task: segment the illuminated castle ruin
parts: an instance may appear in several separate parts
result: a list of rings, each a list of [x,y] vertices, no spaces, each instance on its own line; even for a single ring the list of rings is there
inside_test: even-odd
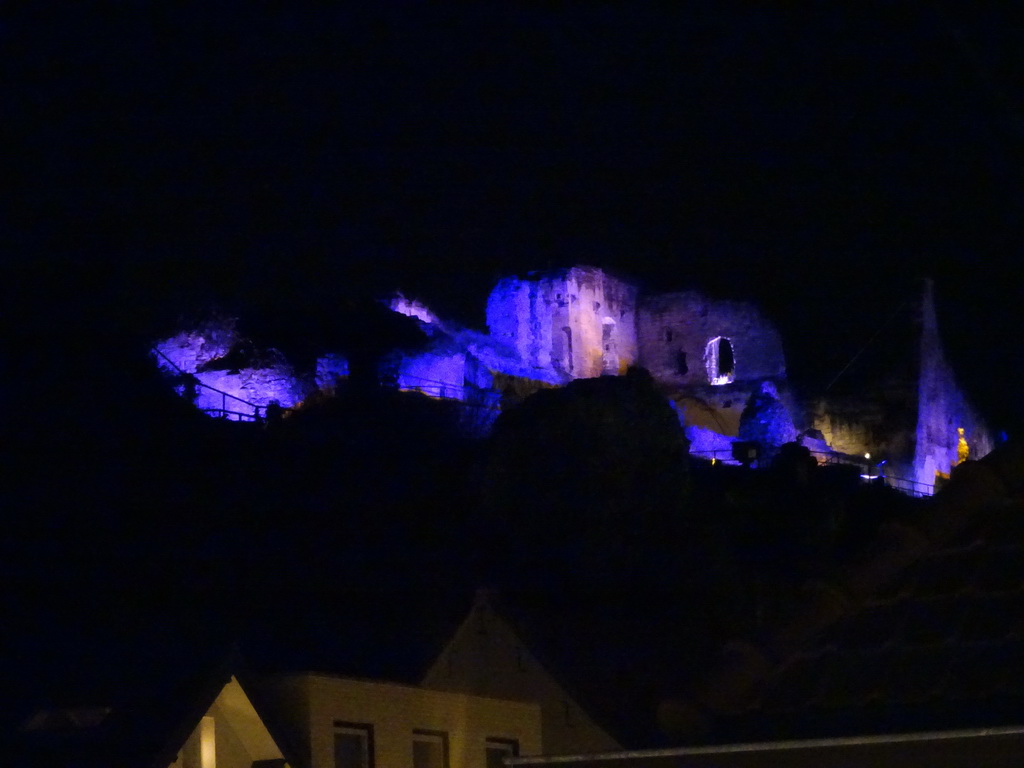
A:
[[[512,345],[520,357],[533,367],[552,370],[568,378],[588,378],[603,375],[617,375],[638,362],[636,320],[638,288],[591,267],[574,267],[569,269],[526,278],[509,277],[501,280],[491,293],[487,305],[487,323],[491,335]]]
[[[431,314],[429,324],[432,343],[425,353],[404,357],[397,362],[400,386],[431,392],[430,383],[443,384],[448,392],[456,392],[465,360],[479,359],[490,374],[489,381],[478,375],[472,379],[473,390],[488,389],[507,402],[540,387],[604,375],[619,375],[635,364],[648,369],[676,407],[695,451],[719,451],[731,461],[731,444],[740,436],[740,417],[751,395],[786,393],[784,355],[778,333],[751,304],[713,300],[694,292],[642,295],[636,286],[595,267],[577,267],[501,279],[489,295],[486,314],[489,335],[477,335],[446,325]],[[419,318],[426,310],[402,299],[392,302],[392,309]],[[796,430],[789,419],[787,435],[795,438]]]
[[[952,468],[966,459],[979,459],[995,447],[987,428],[958,386],[953,371],[945,355],[939,333],[932,284],[926,281],[921,301],[911,304],[911,315],[883,345],[873,345],[857,363],[861,370],[852,372],[846,385],[821,395],[808,408],[810,421],[834,451],[855,455],[872,454],[871,467],[884,460],[886,474],[906,479],[908,490],[924,492],[948,477]]]
[[[917,482],[924,493],[968,452],[975,459],[991,450],[991,440],[958,387],[941,350],[930,287],[910,328],[914,364],[846,397],[834,392],[809,404],[795,404],[788,387],[782,341],[775,327],[751,304],[711,299],[695,291],[645,295],[635,285],[593,266],[576,267],[504,278],[491,290],[486,309],[488,333],[467,329],[442,319],[420,302],[396,295],[388,307],[417,321],[427,341],[413,353],[396,351],[380,361],[380,380],[401,389],[497,412],[542,387],[559,386],[575,379],[622,374],[634,364],[647,369],[678,412],[693,453],[731,460],[735,442],[753,442],[768,450],[796,439],[815,450],[832,451],[860,461],[867,452],[876,456],[870,468],[887,459],[890,473]],[[177,334],[155,346],[158,362],[164,369],[193,377],[194,397],[199,408],[229,418],[262,417],[270,404],[297,408],[313,389],[330,390],[349,370],[340,352],[319,357],[315,379],[301,380],[278,352],[259,352],[241,342],[229,321]]]
[[[695,451],[725,451],[725,456],[731,456],[730,443],[740,436],[740,419],[751,395],[763,393],[776,399],[787,394],[785,362],[781,340],[776,330],[752,305],[739,302],[714,300],[693,291],[647,296],[643,302],[639,319],[639,346],[641,363],[663,387],[682,413],[688,436]],[[795,436],[791,419],[788,430]]]

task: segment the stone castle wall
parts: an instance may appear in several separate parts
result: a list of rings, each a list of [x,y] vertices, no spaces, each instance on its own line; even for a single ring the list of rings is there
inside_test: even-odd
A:
[[[593,267],[576,267],[529,278],[512,277],[501,280],[489,296],[487,307],[487,322],[491,335],[513,346],[528,365],[555,370],[570,379],[622,373],[629,366],[637,362],[636,321],[636,288]]]
[[[738,383],[784,378],[786,372],[781,340],[777,331],[752,305],[739,302],[711,300],[694,291],[646,296],[641,303],[638,322],[639,361],[660,383],[680,388],[691,388],[711,385],[707,357],[709,343],[718,338],[729,339],[734,359],[734,381]]]
[[[644,366],[675,401],[685,427],[701,427],[732,439],[738,438],[740,417],[749,398],[768,380],[782,384],[786,372],[781,340],[773,326],[751,304],[713,300],[693,291],[638,298],[638,288],[592,267],[576,267],[555,272],[503,279],[490,295],[486,312],[491,335],[511,345],[528,365],[548,369],[565,380],[622,374],[632,364]]]

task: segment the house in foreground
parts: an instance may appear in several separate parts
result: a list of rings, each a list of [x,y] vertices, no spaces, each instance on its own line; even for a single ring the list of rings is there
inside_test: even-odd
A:
[[[542,753],[540,712],[538,704],[425,689],[412,686],[305,672],[257,678],[237,675],[225,668],[211,676],[199,691],[170,686],[171,695],[142,691],[117,706],[77,706],[36,710],[23,724],[10,754],[14,765],[161,768],[372,768],[383,765],[398,768],[499,768],[506,757]]]
[[[536,702],[540,713],[542,735],[542,755],[619,750],[621,745],[594,717],[567,683],[558,677],[558,669],[538,656],[538,649],[529,647],[507,618],[496,608],[497,596],[488,590],[478,590],[474,605],[423,677],[421,686],[437,690]]]
[[[263,680],[260,685],[269,714],[281,723],[296,747],[299,765],[314,768],[369,768],[389,766],[400,768],[497,768],[505,757],[541,753],[541,718],[538,704],[435,690],[388,682],[353,679],[318,673],[276,675]]]
[[[81,700],[69,706],[50,706],[38,709],[23,722],[8,751],[14,765],[37,766],[137,766],[141,768],[279,768],[303,766],[295,757],[286,734],[258,711],[251,698],[254,688],[247,682],[244,688],[233,664],[224,664],[208,675],[189,675],[185,681],[161,680],[148,690],[120,691],[112,698],[98,698],[90,703]],[[97,697],[111,694],[97,692]]]

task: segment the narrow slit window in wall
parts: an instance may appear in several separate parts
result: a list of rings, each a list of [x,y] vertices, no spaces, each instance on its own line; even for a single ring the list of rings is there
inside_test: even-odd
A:
[[[681,350],[676,353],[675,359],[676,373],[681,376],[686,376],[689,372],[689,368],[687,362],[687,353]]]
[[[619,360],[617,352],[617,346],[614,334],[615,328],[615,321],[609,317],[605,317],[602,322],[602,374],[619,374]]]
[[[562,347],[562,353],[561,357],[562,363],[562,369],[569,374],[573,371],[573,356],[572,333],[570,327],[563,327],[561,331]]]

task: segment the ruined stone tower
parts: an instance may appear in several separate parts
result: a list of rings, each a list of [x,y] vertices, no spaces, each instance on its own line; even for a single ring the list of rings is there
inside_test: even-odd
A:
[[[596,267],[579,266],[532,275],[525,278],[511,277],[502,279],[492,291],[487,303],[487,323],[491,335],[513,346],[524,361],[537,368],[552,369],[570,379],[622,373],[637,360],[636,307],[637,287],[612,277]]]

